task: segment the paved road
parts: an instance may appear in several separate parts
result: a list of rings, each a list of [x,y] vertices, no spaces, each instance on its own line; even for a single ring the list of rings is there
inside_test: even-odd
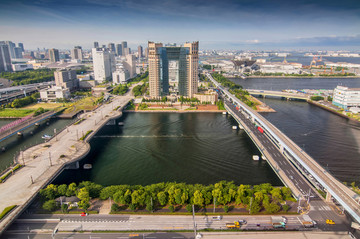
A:
[[[24,155],[25,166],[12,176],[4,183],[0,184],[0,211],[9,206],[14,205],[20,205],[16,209],[11,212],[7,217],[0,222],[0,230],[2,231],[9,223],[22,209],[26,207],[31,200],[37,193],[43,187],[55,176],[62,170],[65,164],[81,158],[89,151],[90,147],[88,143],[78,140],[89,130],[94,130],[94,133],[106,123],[109,117],[115,117],[120,115],[121,113],[113,109],[118,106],[124,106],[132,97],[129,92],[124,96],[119,96],[114,98],[112,103],[103,105],[94,111],[81,115],[85,120],[79,124],[70,126],[48,142],[38,145],[26,150],[23,155]]]

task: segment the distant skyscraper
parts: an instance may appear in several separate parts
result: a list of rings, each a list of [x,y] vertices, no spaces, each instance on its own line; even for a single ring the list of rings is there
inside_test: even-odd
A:
[[[11,59],[14,59],[15,57],[15,53],[14,48],[17,46],[12,42],[10,41],[6,41],[4,42],[8,45]]]
[[[108,47],[110,51],[111,52],[115,54],[116,53],[115,44],[114,43],[110,43],[109,42]]]
[[[98,42],[94,42],[94,48],[98,48],[99,47],[99,43]]]
[[[18,48],[19,46],[22,50],[22,52],[24,52],[24,48],[23,43],[18,43]]]
[[[143,49],[141,45],[139,45],[138,48],[138,57],[141,58],[143,57]]]
[[[150,96],[153,98],[160,98],[169,94],[169,61],[178,61],[178,80],[179,96],[192,97],[198,90],[198,42],[189,43],[185,43],[184,46],[165,46],[161,43],[148,42],[149,54],[148,58],[149,66],[149,80]]]
[[[22,51],[21,47],[14,47],[14,51],[15,57],[13,58],[17,59],[21,59],[22,57]]]
[[[65,69],[67,70],[59,70],[54,72],[55,82],[56,86],[58,86],[69,89],[71,92],[79,87],[79,80],[77,79],[76,72],[75,70],[69,70]]]
[[[135,55],[130,54],[126,56],[126,60],[123,64],[125,69],[129,72],[131,78],[135,76],[136,72],[136,59]]]
[[[12,71],[11,59],[10,55],[9,46],[4,42],[0,42],[0,72],[8,71]]]
[[[49,49],[49,58],[50,62],[58,62],[60,60],[59,53],[58,49],[56,49],[52,48],[54,49]]]
[[[77,59],[82,61],[83,59],[82,51],[82,47],[80,46],[75,46],[74,49],[71,50],[71,58],[73,59]]]
[[[117,56],[121,56],[122,54],[122,45],[120,44],[116,44],[116,54]]]
[[[124,41],[121,43],[122,47],[122,56],[126,56],[126,50],[125,50],[127,47],[127,43],[128,42]]]
[[[147,46],[145,49],[145,58],[148,58],[148,54],[149,50]]]
[[[114,54],[109,52],[108,50],[101,48],[93,48],[92,51],[93,65],[95,80],[97,83],[101,83],[107,80],[111,80],[112,74],[115,70],[116,66],[115,58]]]

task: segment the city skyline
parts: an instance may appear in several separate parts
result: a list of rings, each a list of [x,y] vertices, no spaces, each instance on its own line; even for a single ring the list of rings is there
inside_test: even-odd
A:
[[[202,49],[264,50],[279,49],[302,49],[357,50],[360,45],[360,2],[355,0],[346,0],[341,2],[320,0],[315,2],[309,1],[290,1],[280,0],[271,2],[263,0],[255,1],[240,0],[208,1],[163,1],[159,0],[151,1],[117,1],[113,0],[99,1],[95,0],[63,1],[40,0],[35,2],[30,2],[23,0],[2,0],[0,4],[0,30],[3,40],[9,40],[15,42],[23,42],[26,49],[35,49],[39,47],[65,49],[71,49],[76,45],[81,45],[85,49],[91,48],[95,40],[105,45],[111,42],[118,43],[125,40],[129,42],[129,46],[135,49],[139,45],[145,46],[147,41],[164,42],[175,42],[200,41]]]

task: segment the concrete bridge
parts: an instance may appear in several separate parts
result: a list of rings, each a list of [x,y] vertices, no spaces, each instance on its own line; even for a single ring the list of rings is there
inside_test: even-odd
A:
[[[0,223],[0,232],[1,234],[11,223],[15,219],[22,213],[33,200],[41,189],[49,183],[58,175],[63,171],[65,167],[83,158],[89,152],[90,148],[88,141],[110,120],[120,117],[122,114],[122,108],[134,97],[130,94],[131,90],[126,95],[114,97],[111,103],[105,104],[94,111],[82,114],[81,116],[84,120],[80,123],[76,125],[72,125],[68,127],[54,137],[48,142],[34,146],[21,153],[16,160],[26,165],[18,171],[3,183],[0,184],[0,212],[9,206],[16,205],[18,206],[6,216]],[[80,140],[89,130],[93,130],[84,140]],[[121,106],[118,110],[114,110],[119,106]]]
[[[356,200],[357,194],[344,185],[335,178],[321,166],[309,155],[305,152],[290,139],[278,129],[263,117],[238,99],[216,81],[213,78],[210,74],[205,74],[220,91],[226,99],[226,107],[229,111],[247,131],[248,135],[252,138],[259,149],[264,155],[275,154],[274,148],[278,151],[280,159],[284,158],[294,166],[306,177],[313,187],[311,190],[314,192],[314,188],[319,188],[327,191],[327,200],[330,201],[332,196],[356,221],[360,223],[360,206]],[[286,175],[282,176],[277,170],[282,167],[279,160],[269,161],[275,171],[282,179],[284,183],[290,187],[295,195],[300,191],[304,195],[310,189],[304,190],[300,184],[296,185],[296,178],[291,175],[291,170],[280,170]],[[268,144],[265,139],[261,145],[258,141],[265,138],[272,144]],[[260,132],[259,127],[261,128],[262,134],[255,134],[256,130]],[[250,126],[244,119],[249,120],[253,126]]]
[[[288,99],[307,100],[311,97],[311,95],[302,93],[294,93],[279,91],[260,90],[251,89],[247,89],[247,90],[249,93],[249,94],[257,96],[261,96],[265,98],[267,96],[274,97],[278,97]]]
[[[54,111],[49,111],[34,117],[32,117],[18,124],[14,125],[14,126],[0,132],[0,142],[6,139],[19,132],[20,132],[33,125],[49,118],[58,113]]]

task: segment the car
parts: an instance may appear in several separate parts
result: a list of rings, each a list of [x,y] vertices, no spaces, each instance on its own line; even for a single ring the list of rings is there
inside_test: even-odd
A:
[[[84,212],[79,215],[81,216],[87,216],[88,214]]]
[[[237,221],[241,224],[247,224],[247,221],[245,220],[239,220]]]
[[[213,216],[212,219],[215,220],[221,220],[222,218],[222,216]]]
[[[335,223],[333,220],[329,219],[327,219],[326,222],[326,224],[329,224],[334,225]]]

